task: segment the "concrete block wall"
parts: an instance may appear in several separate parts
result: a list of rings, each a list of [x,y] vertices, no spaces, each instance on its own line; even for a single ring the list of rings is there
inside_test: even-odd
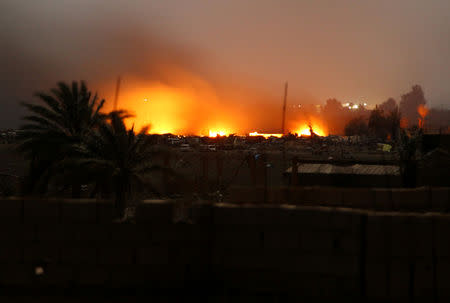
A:
[[[135,223],[111,223],[113,205],[107,201],[85,200],[25,200],[11,198],[0,200],[0,286],[45,286],[142,287],[162,289],[173,289],[196,286],[207,288],[214,286],[229,290],[270,291],[302,298],[341,299],[358,302],[448,302],[450,298],[450,215],[435,212],[419,213],[391,211],[353,210],[348,208],[275,204],[216,204],[192,205],[189,211],[192,223],[173,223],[174,202],[159,200],[143,201],[138,207]],[[342,199],[357,201],[350,192],[342,192]],[[391,210],[395,208],[395,194],[391,196]]]
[[[359,209],[367,209],[381,211],[422,212],[434,211],[437,212],[450,212],[450,188],[437,188],[431,187],[409,188],[352,188],[330,187],[315,186],[299,187],[270,187],[265,191],[263,187],[249,187],[231,187],[224,199],[225,203],[241,204],[248,203],[261,204],[265,203],[274,204],[289,204],[303,206],[316,206],[345,207]]]

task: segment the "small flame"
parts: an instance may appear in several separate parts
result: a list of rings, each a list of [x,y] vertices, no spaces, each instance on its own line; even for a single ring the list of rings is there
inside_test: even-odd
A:
[[[209,137],[216,137],[221,136],[225,136],[228,134],[225,131],[221,130],[209,130]]]
[[[263,133],[259,133],[255,131],[256,132],[253,132],[249,133],[249,136],[263,136],[265,138],[274,137],[281,138],[282,136],[282,134],[277,134],[273,133],[275,134]]]
[[[418,120],[418,124],[419,128],[424,128],[425,118],[429,111],[423,104],[420,104],[417,109],[417,111],[420,117]]]
[[[311,128],[316,135],[321,136],[326,136],[326,134],[324,130],[318,126],[316,125],[311,125],[311,127],[306,124],[305,124],[296,131],[294,132],[296,133],[300,136],[311,136]]]

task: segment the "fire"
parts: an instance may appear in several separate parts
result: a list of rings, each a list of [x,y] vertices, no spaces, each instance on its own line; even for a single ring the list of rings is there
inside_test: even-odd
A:
[[[282,134],[272,133],[274,134],[264,133],[259,133],[255,131],[256,132],[253,132],[249,133],[249,136],[263,136],[265,138],[274,137],[281,138],[282,136]]]
[[[229,133],[225,132],[227,131],[221,130],[209,130],[209,137],[225,136],[229,134]]]
[[[423,104],[420,104],[417,109],[417,111],[420,117],[418,120],[418,124],[419,128],[424,128],[425,118],[429,111]]]
[[[308,124],[304,124],[296,131],[294,132],[296,133],[300,136],[311,136],[311,133],[310,128]],[[323,128],[322,128],[315,124],[312,124],[311,127],[314,133],[319,136],[326,136],[326,133]]]

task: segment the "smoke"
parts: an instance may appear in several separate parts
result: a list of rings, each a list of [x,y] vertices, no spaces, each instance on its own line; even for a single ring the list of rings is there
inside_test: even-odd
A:
[[[204,52],[189,45],[178,43],[166,32],[162,32],[150,22],[143,24],[128,18],[126,13],[112,8],[107,11],[112,16],[98,19],[94,11],[100,7],[94,5],[83,9],[83,5],[58,4],[52,1],[43,1],[41,6],[34,10],[26,6],[15,6],[7,2],[3,3],[2,12],[8,11],[9,17],[3,20],[2,40],[7,42],[0,50],[2,69],[0,75],[0,101],[9,114],[0,122],[0,128],[17,126],[20,118],[24,113],[18,104],[20,100],[30,100],[33,91],[50,89],[59,81],[85,80],[91,89],[107,100],[105,110],[111,110],[117,76],[121,76],[122,80],[119,98],[119,107],[135,112],[136,118],[132,121],[138,128],[150,123],[154,132],[205,134],[210,128],[225,129],[230,133],[240,133],[255,130],[278,130],[281,126],[281,102],[273,103],[274,99],[281,100],[281,96],[271,96],[262,90],[250,89],[239,83],[239,75],[233,75],[233,81],[226,81],[227,75],[205,67],[212,62],[203,61]],[[52,5],[60,6],[52,9]]]
[[[324,25],[323,18],[315,18],[313,12],[319,12],[333,19],[337,17],[345,32],[352,33],[353,24],[327,10],[328,4],[316,10],[308,5],[302,9],[293,9],[299,4],[292,2],[292,9],[278,12],[274,17],[287,21],[286,28],[298,30],[298,40],[292,32],[284,37],[282,28],[267,27],[266,17],[275,14],[270,3],[261,4],[258,13],[254,3],[221,5],[211,3],[207,5],[211,12],[204,8],[206,1],[134,1],[132,6],[125,1],[103,0],[54,1],[2,0],[0,4],[0,37],[2,44],[0,51],[0,128],[17,127],[24,113],[18,101],[30,100],[33,92],[51,88],[59,81],[86,80],[89,87],[107,100],[106,110],[112,109],[116,79],[120,75],[122,80],[118,106],[136,113],[135,124],[137,128],[150,123],[154,131],[205,134],[211,129],[240,133],[252,131],[278,133],[281,128],[283,84],[287,77],[293,85],[288,97],[287,129],[295,132],[301,125],[316,124],[328,133],[342,133],[345,123],[351,116],[347,110],[317,108],[318,104],[324,101],[304,92],[311,89],[320,96],[331,94],[344,102],[371,96],[357,90],[362,88],[367,92],[384,90],[382,83],[399,83],[394,79],[385,79],[389,66],[398,71],[403,69],[394,63],[399,59],[393,55],[388,58],[378,57],[377,45],[364,42],[367,31],[355,32],[357,39],[352,35],[341,37]],[[196,26],[204,36],[204,43],[195,43],[181,35],[186,24]],[[370,79],[375,89],[360,83],[369,70],[373,74],[381,73],[382,77]],[[257,27],[228,20],[231,14],[247,24],[251,18]],[[232,53],[227,60],[214,60],[218,54]],[[357,26],[377,27],[377,22],[360,22]],[[294,26],[298,19],[312,26]],[[352,75],[348,66],[362,66]],[[377,41],[379,34],[372,32],[369,41]],[[300,18],[297,12],[305,11],[309,18]],[[199,21],[185,19],[191,16],[204,18]],[[165,22],[178,29],[176,35]],[[179,12],[188,8],[190,13],[184,15]],[[263,28],[275,31],[269,36]],[[387,44],[379,43],[384,52]],[[240,7],[238,16],[233,10]],[[177,16],[185,20],[177,23]],[[209,31],[216,23],[221,25]],[[398,50],[398,45],[392,45],[392,49]],[[335,42],[329,49],[330,40]],[[365,64],[374,61],[372,66]]]

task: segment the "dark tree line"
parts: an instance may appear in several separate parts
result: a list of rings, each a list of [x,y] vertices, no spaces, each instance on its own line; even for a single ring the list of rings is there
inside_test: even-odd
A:
[[[72,197],[79,197],[81,185],[90,184],[94,186],[94,195],[114,198],[118,216],[123,217],[126,203],[134,189],[141,186],[147,182],[146,176],[157,168],[152,162],[155,151],[152,147],[154,141],[146,134],[149,129],[145,128],[136,134],[133,128],[127,129],[123,120],[130,116],[126,111],[114,111],[106,114],[101,112],[105,101],[100,99],[89,91],[83,81],[79,83],[74,81],[71,85],[61,82],[49,92],[40,92],[35,95],[39,99],[39,104],[29,103],[22,103],[28,110],[29,114],[23,118],[25,122],[21,129],[19,149],[29,161],[29,171],[25,186],[25,193],[29,195],[38,194],[45,194],[52,185],[61,184],[67,187],[71,187]]]
[[[371,111],[369,117],[367,118],[360,116],[355,117],[348,122],[345,127],[345,135],[357,135],[372,136],[383,140],[390,139],[394,140],[399,139],[401,126],[402,128],[409,127],[408,128],[420,126],[419,120],[421,117],[419,113],[419,106],[425,106],[426,102],[422,88],[418,85],[414,85],[411,90],[411,91],[401,96],[401,99],[398,106],[395,99],[390,98],[380,105],[377,105],[375,109]],[[437,110],[433,110],[429,113],[433,113]]]

